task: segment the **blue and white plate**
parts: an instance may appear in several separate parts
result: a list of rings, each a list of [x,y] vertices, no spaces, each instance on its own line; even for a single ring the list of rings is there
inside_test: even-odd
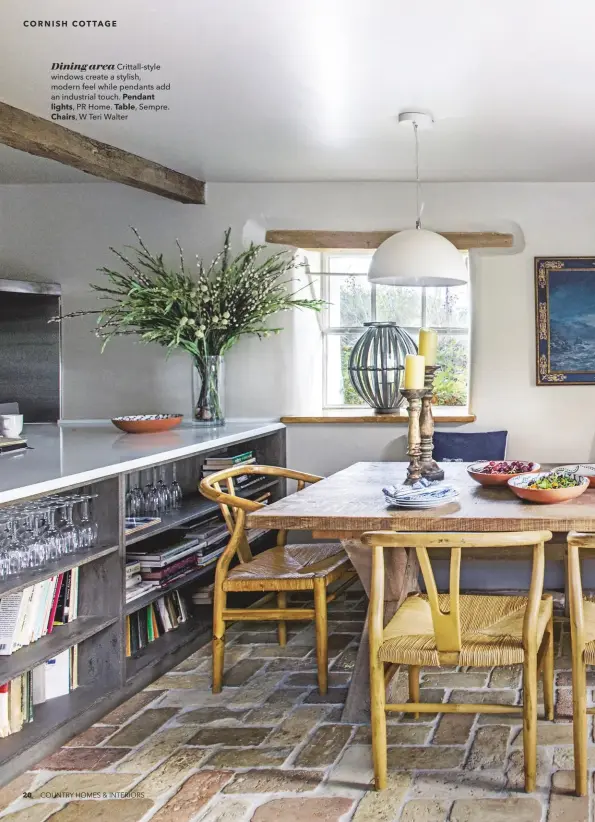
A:
[[[414,509],[434,508],[457,499],[459,495],[458,490],[452,485],[441,483],[430,483],[424,479],[413,486],[390,486],[382,489],[388,505]]]

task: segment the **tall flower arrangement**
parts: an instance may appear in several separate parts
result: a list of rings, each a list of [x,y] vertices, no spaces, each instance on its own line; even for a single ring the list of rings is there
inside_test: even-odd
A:
[[[220,358],[244,335],[255,335],[261,338],[281,332],[282,327],[270,327],[267,323],[268,317],[294,308],[321,309],[323,300],[302,298],[292,287],[296,268],[300,265],[289,252],[279,252],[266,257],[262,253],[266,246],[253,244],[235,257],[230,254],[231,228],[225,231],[223,249],[207,267],[198,256],[191,273],[186,264],[183,251],[178,241],[179,263],[176,268],[168,267],[161,254],[151,253],[134,227],[133,230],[139,245],[128,247],[125,253],[109,248],[123,266],[123,272],[109,267],[99,268],[107,282],[90,286],[108,304],[104,307],[63,314],[57,320],[86,315],[97,315],[96,334],[102,341],[102,350],[113,336],[135,335],[144,343],[156,343],[170,350],[181,349],[191,354],[202,384],[202,394],[212,392],[213,358]],[[210,408],[204,408],[207,397],[199,397],[195,417],[211,422],[222,421],[220,388]]]

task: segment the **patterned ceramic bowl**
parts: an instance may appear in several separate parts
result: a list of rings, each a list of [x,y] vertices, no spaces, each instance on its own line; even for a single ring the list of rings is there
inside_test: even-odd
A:
[[[172,428],[180,424],[183,418],[182,414],[155,414],[151,415],[137,415],[112,418],[112,423],[119,429],[128,433],[155,433],[164,431]]]
[[[544,504],[561,503],[577,497],[584,493],[589,486],[589,478],[572,474],[572,476],[580,483],[574,486],[551,489],[546,489],[532,488],[528,487],[529,483],[543,477],[551,476],[552,472],[548,471],[535,474],[525,474],[514,477],[508,480],[508,485],[512,492],[522,499],[535,503]]]
[[[558,470],[562,470],[581,476],[588,477],[591,487],[595,486],[595,464],[573,464],[559,467]]]
[[[535,473],[539,471],[540,467],[538,463],[528,461],[525,464],[530,467],[526,471],[510,470],[508,472],[502,470],[492,473],[485,473],[483,470],[486,466],[497,465],[503,468],[507,467],[510,469],[519,461],[490,461],[484,460],[471,464],[467,469],[469,475],[477,482],[484,486],[505,486],[510,478],[523,475],[529,473]]]

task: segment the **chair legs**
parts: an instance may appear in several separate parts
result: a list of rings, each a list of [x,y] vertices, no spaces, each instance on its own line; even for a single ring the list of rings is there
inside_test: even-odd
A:
[[[316,647],[317,667],[319,692],[323,695],[327,693],[328,685],[328,634],[327,611],[327,601],[325,580],[317,577],[314,581],[314,598],[315,620]]]
[[[375,788],[380,791],[387,787],[387,749],[386,716],[385,708],[386,694],[384,672],[384,665],[377,660],[370,658],[370,688],[372,748]]]
[[[214,593],[213,620],[212,658],[212,665],[213,669],[212,678],[212,692],[216,694],[221,692],[223,683],[225,642],[225,622],[222,615],[224,609],[226,605],[226,593],[216,586]]]
[[[409,701],[413,703],[420,703],[420,686],[419,682],[420,670],[420,666],[409,665],[408,670]],[[419,719],[419,713],[415,712],[412,716],[416,719]]]
[[[287,640],[287,624],[284,620],[278,622],[278,637],[279,645],[282,647],[286,646]],[[279,591],[277,594],[277,605],[279,609],[285,609],[287,606],[287,593],[283,591]]]
[[[587,705],[586,682],[586,666],[582,654],[578,654],[573,640],[572,647],[572,675],[573,697],[573,728],[574,750],[575,782],[575,791],[578,796],[583,796],[587,794]]]
[[[524,756],[525,791],[529,793],[535,791],[536,781],[537,759],[537,661],[535,656],[526,653],[525,658],[523,676],[523,734]]]
[[[549,621],[543,641],[547,643],[543,664],[543,678],[544,698],[545,718],[551,722],[554,718],[554,666],[555,662],[554,653],[553,615]]]

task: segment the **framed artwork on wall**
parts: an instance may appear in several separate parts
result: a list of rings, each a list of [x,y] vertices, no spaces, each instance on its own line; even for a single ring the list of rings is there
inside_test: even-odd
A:
[[[535,257],[537,385],[595,385],[595,257]]]

